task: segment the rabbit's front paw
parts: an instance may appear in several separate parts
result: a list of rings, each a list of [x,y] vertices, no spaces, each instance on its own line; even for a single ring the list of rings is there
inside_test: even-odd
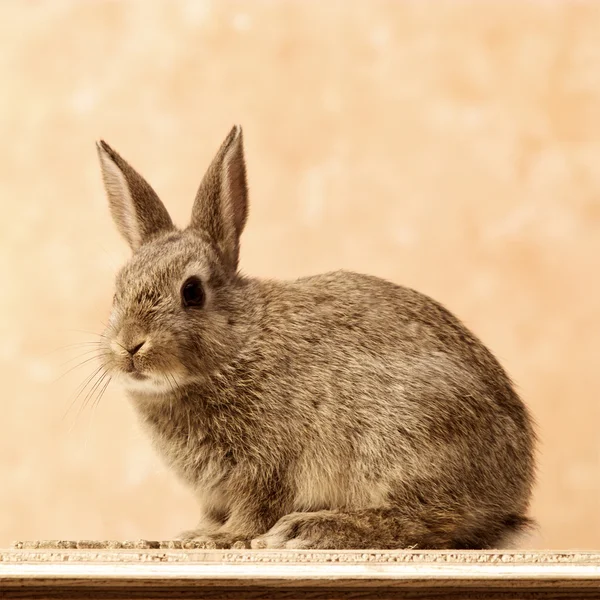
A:
[[[197,530],[189,530],[181,533],[178,539],[182,540],[184,547],[207,549],[246,549],[250,547],[250,542],[246,539],[235,535],[224,533],[208,533],[204,530],[195,529]]]
[[[254,549],[292,549],[325,548],[329,547],[322,524],[324,515],[320,512],[305,513],[296,511],[283,517],[266,533],[252,540],[250,545]]]
[[[192,540],[203,535],[205,532],[204,530],[196,529],[191,529],[183,531],[177,535],[175,539],[183,541]]]

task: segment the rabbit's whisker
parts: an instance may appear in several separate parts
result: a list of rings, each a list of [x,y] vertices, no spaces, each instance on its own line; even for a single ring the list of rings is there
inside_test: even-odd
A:
[[[83,347],[94,346],[98,347],[103,343],[97,339],[92,341],[88,341],[80,342],[69,344],[52,349],[41,355],[46,356],[59,352],[68,350],[72,348],[78,348]]]
[[[106,352],[99,353],[97,348],[93,349],[87,350],[77,355],[66,360],[60,365],[61,367],[65,366],[74,361],[82,358],[91,354],[93,354],[98,357],[106,356],[110,353]],[[83,364],[85,363],[80,363]]]
[[[85,377],[83,382],[78,386],[71,397],[69,405],[62,418],[64,419],[77,402],[81,395],[90,384],[97,375],[105,368],[101,365],[92,371],[92,373]],[[78,411],[77,416],[78,417],[81,411],[81,407]]]
[[[94,354],[94,356],[88,358],[83,360],[77,364],[71,367],[54,380],[54,384],[55,383],[60,380],[73,371],[90,362],[98,359],[104,357],[108,356],[108,352],[103,354]],[[82,357],[76,357],[78,359]]]
[[[111,376],[106,371],[100,381],[100,385],[97,391],[96,396],[93,400],[91,406],[92,413],[94,413],[99,404],[102,397],[107,387],[111,380]],[[104,383],[101,382],[104,380]]]
[[[87,407],[89,402],[102,383],[109,374],[104,370],[103,371],[96,380],[96,381],[93,385],[88,391],[84,399],[82,404],[82,408]]]

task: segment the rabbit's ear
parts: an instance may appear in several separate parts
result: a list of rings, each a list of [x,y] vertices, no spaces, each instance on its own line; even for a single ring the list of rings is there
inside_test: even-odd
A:
[[[243,146],[242,128],[236,125],[226,138],[206,172],[198,190],[192,211],[191,228],[206,232],[221,251],[229,269],[234,273],[237,269],[239,250],[239,239],[246,222],[248,211],[248,196]]]
[[[165,207],[149,184],[123,159],[104,141],[98,141],[97,147],[105,187],[113,219],[120,233],[134,251],[156,234],[175,229],[171,219]]]

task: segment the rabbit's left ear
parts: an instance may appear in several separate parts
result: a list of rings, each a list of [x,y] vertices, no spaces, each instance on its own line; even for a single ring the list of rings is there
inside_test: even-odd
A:
[[[236,125],[227,136],[205,174],[198,190],[193,207],[190,228],[202,231],[208,234],[211,240],[221,252],[227,267],[231,273],[236,273],[239,254],[239,239],[246,222],[248,211],[248,195],[243,145],[242,128]]]
[[[113,219],[119,231],[134,251],[156,235],[167,231],[174,230],[174,225],[165,207],[155,192],[142,176],[138,173],[105,142],[101,141],[96,143],[101,166],[103,179]]]

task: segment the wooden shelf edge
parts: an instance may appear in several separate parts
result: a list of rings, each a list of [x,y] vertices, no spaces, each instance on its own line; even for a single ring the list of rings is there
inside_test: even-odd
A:
[[[435,551],[271,551],[154,548],[46,548],[0,549],[0,597],[87,597],[101,598],[140,597],[157,598],[177,591],[179,597],[249,598],[276,597],[285,590],[289,599],[291,590],[303,597],[373,597],[416,598],[435,590],[436,598],[474,597],[489,598],[525,597],[548,598],[600,597],[600,552],[492,551],[481,552]]]

